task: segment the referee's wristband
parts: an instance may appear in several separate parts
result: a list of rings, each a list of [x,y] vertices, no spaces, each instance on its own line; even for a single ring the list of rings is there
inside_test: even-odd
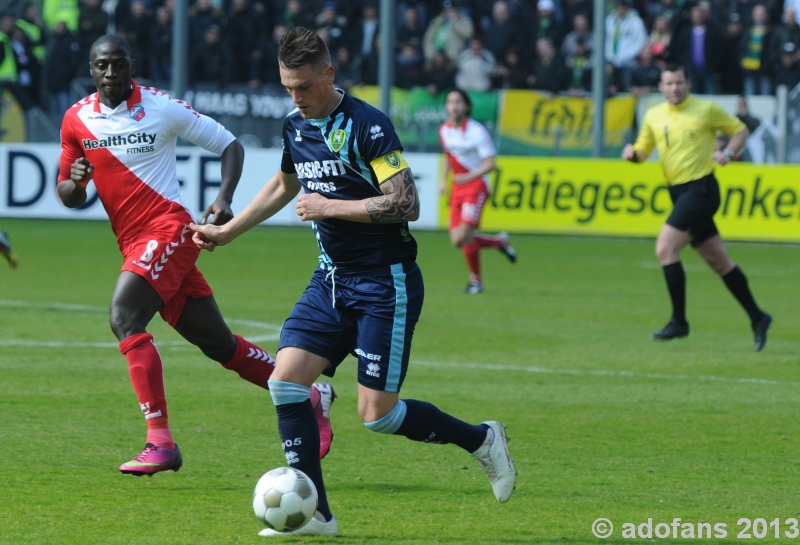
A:
[[[723,150],[723,152],[726,156],[732,160],[734,160],[738,157],[738,153],[734,151],[734,150],[730,148],[727,148]]]

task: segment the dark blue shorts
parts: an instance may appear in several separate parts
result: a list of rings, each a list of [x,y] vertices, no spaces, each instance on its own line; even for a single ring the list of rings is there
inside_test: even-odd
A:
[[[415,262],[387,266],[386,272],[371,272],[367,274],[341,274],[337,271],[330,273],[317,268],[307,287],[282,327],[278,349],[289,346],[303,349],[328,359],[330,364],[325,374],[332,377],[338,365],[351,353],[358,359],[358,383],[371,389],[390,392],[399,392],[407,371],[413,334],[421,312],[424,296],[424,286],[421,271]]]
[[[670,186],[669,191],[673,204],[673,208],[665,223],[682,231],[688,231],[693,237],[691,243],[695,248],[719,232],[713,218],[720,205],[720,190],[718,182],[712,173],[703,178],[674,186]]]

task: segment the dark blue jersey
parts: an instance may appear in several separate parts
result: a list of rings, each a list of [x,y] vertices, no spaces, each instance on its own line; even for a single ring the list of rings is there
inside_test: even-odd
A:
[[[385,162],[394,167],[404,163],[401,156],[402,146],[389,119],[379,110],[360,100],[343,93],[343,99],[327,118],[307,120],[296,109],[287,116],[283,129],[283,153],[281,170],[286,173],[295,173],[306,192],[315,192],[332,199],[359,200],[383,194],[379,186],[386,176],[380,177],[370,163],[385,156]],[[332,270],[334,266],[341,272],[376,270],[390,264],[416,260],[417,243],[410,233],[407,222],[386,224],[365,223],[336,219],[328,219],[311,222],[322,254],[318,257],[323,270]]]

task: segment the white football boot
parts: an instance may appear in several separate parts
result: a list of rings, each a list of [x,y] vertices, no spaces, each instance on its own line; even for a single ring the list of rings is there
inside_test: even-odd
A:
[[[515,487],[516,470],[508,449],[508,439],[505,432],[505,425],[497,421],[482,422],[489,427],[486,439],[481,447],[471,454],[476,460],[489,478],[497,501],[502,502],[508,501]]]

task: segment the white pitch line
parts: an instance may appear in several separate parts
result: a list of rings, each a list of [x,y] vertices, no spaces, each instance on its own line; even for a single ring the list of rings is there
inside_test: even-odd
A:
[[[800,381],[786,381],[745,377],[726,377],[722,376],[656,373],[641,373],[629,371],[569,369],[486,363],[433,361],[427,360],[412,360],[411,364],[435,367],[521,372],[525,373],[582,376],[596,376],[626,378],[640,378],[652,380],[669,380],[730,383],[743,384],[800,386]],[[0,340],[0,347],[11,346],[37,348],[109,348],[118,349],[118,342],[79,342]],[[31,307],[94,312],[107,312],[107,308],[101,307],[50,302],[46,303],[33,303],[25,301],[0,300],[0,306]],[[253,342],[272,342],[277,341],[281,326],[249,320],[225,319],[228,323],[264,329],[273,333],[249,338]],[[186,346],[186,341],[163,341],[158,346]]]
[[[91,306],[87,305],[52,302],[37,302],[0,299],[0,307],[18,307],[63,310],[69,310],[93,312],[108,312],[108,307]]]
[[[790,277],[795,278],[798,273],[798,269],[793,267],[785,268],[772,268],[768,269],[748,266],[747,271],[748,276],[781,277],[779,278]],[[684,263],[684,269],[689,272],[711,272],[711,269],[703,263],[698,263]],[[639,262],[639,267],[644,269],[657,270],[662,270],[662,265],[654,260],[653,261]]]
[[[800,381],[784,381],[773,379],[765,379],[745,377],[730,377],[707,375],[674,374],[660,373],[641,373],[629,371],[568,369],[510,365],[501,364],[497,365],[486,363],[464,363],[418,360],[414,360],[410,363],[432,367],[464,368],[496,371],[502,370],[538,374],[557,374],[579,376],[597,376],[627,378],[641,378],[657,380],[688,380],[702,382],[718,382],[748,384],[773,385],[800,386]]]
[[[29,308],[108,314],[108,307],[54,302],[37,302],[0,299],[0,307]],[[119,345],[115,342],[74,342],[22,340],[16,340],[0,339],[0,347],[63,348],[109,348],[118,349]],[[265,330],[270,333],[254,336],[248,334],[247,338],[252,342],[259,343],[274,342],[278,341],[281,326],[273,324],[241,319],[229,319],[224,320],[230,325],[236,325]],[[186,345],[186,341],[181,340],[173,341],[162,341],[158,342],[159,347],[178,347]]]

